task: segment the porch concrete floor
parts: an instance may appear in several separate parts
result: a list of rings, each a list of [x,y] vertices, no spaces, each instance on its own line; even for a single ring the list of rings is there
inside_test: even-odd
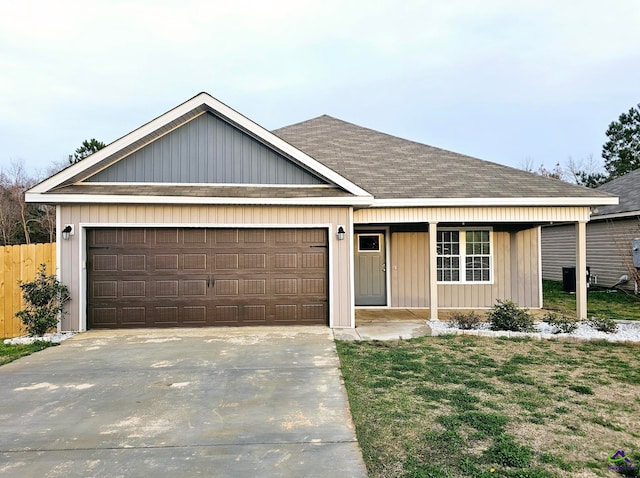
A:
[[[356,329],[334,329],[334,337],[339,340],[395,340],[412,338],[431,335],[431,329],[426,323],[429,318],[429,309],[356,309]]]

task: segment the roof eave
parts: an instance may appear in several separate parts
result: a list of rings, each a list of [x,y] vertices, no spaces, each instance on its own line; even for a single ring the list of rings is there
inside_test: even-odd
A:
[[[82,194],[53,194],[29,192],[25,196],[25,200],[30,203],[71,204],[146,204],[151,205],[162,204],[185,205],[274,205],[297,206],[307,205],[316,206],[355,206],[366,207],[371,205],[373,201],[372,196],[330,197],[288,198],[269,197],[261,198],[239,197],[204,197],[182,196],[153,196],[94,194],[90,195]]]
[[[543,206],[547,207],[560,206],[589,206],[612,205],[618,204],[618,197],[521,197],[507,198],[496,197],[492,198],[415,198],[393,199],[375,199],[371,207],[477,207],[500,206],[506,207],[529,206]]]

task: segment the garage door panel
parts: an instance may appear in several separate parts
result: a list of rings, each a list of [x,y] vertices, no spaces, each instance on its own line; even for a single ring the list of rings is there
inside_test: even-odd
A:
[[[138,245],[147,243],[147,229],[121,229],[122,241],[123,244]]]
[[[155,230],[155,241],[156,245],[160,245],[164,246],[170,244],[178,244],[179,238],[179,230],[175,228],[168,229],[159,229]]]
[[[122,286],[122,297],[138,298],[142,298],[146,297],[147,286],[147,282],[143,280],[128,280],[121,282]]]
[[[261,270],[265,269],[267,265],[266,254],[262,253],[254,253],[252,254],[242,254],[243,263],[242,261],[244,271],[245,270],[251,269],[256,270]]]
[[[184,280],[183,283],[184,290],[183,292],[185,296],[194,297],[206,297],[207,293],[207,285],[206,280]]]
[[[239,306],[235,305],[217,305],[213,307],[214,313],[215,322],[222,325],[237,325],[239,322]]]
[[[178,306],[156,306],[154,312],[153,322],[159,326],[163,326],[167,327],[179,325],[178,316]]]
[[[122,307],[120,312],[121,316],[119,321],[122,326],[129,327],[142,327],[148,324],[146,322],[147,315],[145,307]]]
[[[118,281],[95,281],[93,284],[92,293],[92,297],[96,299],[107,299],[111,298],[113,299],[117,298],[117,291]]]
[[[118,256],[113,254],[101,254],[95,256],[93,261],[93,265],[92,269],[95,271],[118,271]]]
[[[134,255],[129,254],[121,256],[122,270],[130,272],[142,271],[146,271],[146,256],[142,254],[138,254]]]
[[[88,324],[89,328],[154,327],[279,324],[328,324],[328,309],[327,230],[323,229],[136,229],[116,228],[112,230],[95,229],[88,232]]]
[[[207,237],[208,229],[184,229],[183,232],[184,244],[186,245],[193,244],[197,245],[198,244],[203,245],[207,243]]]
[[[206,306],[188,306],[184,307],[183,314],[183,321],[184,325],[191,326],[202,326],[207,325],[207,310]]]
[[[230,270],[235,270],[239,268],[239,254],[235,253],[215,253],[215,270],[219,271]]]
[[[117,316],[118,310],[114,307],[94,307],[90,312],[90,316],[89,318],[92,324],[97,327],[116,327],[118,324]]]

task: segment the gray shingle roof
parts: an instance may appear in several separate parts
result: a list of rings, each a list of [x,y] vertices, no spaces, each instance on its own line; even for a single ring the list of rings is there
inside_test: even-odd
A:
[[[619,196],[619,204],[615,205],[598,207],[598,213],[593,215],[594,217],[603,215],[624,213],[629,212],[636,212],[640,214],[640,168],[623,176],[613,180],[597,188],[598,191],[607,193]]]
[[[535,197],[592,197],[596,199],[607,194],[505,166],[393,136],[324,115],[317,118],[277,129],[273,133],[369,192],[377,199],[434,198],[512,198]]]

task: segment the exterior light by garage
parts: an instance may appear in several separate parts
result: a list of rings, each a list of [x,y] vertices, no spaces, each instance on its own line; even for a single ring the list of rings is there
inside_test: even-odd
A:
[[[67,224],[61,232],[62,232],[62,236],[63,240],[67,240],[71,237],[70,236],[74,234],[73,225]]]

